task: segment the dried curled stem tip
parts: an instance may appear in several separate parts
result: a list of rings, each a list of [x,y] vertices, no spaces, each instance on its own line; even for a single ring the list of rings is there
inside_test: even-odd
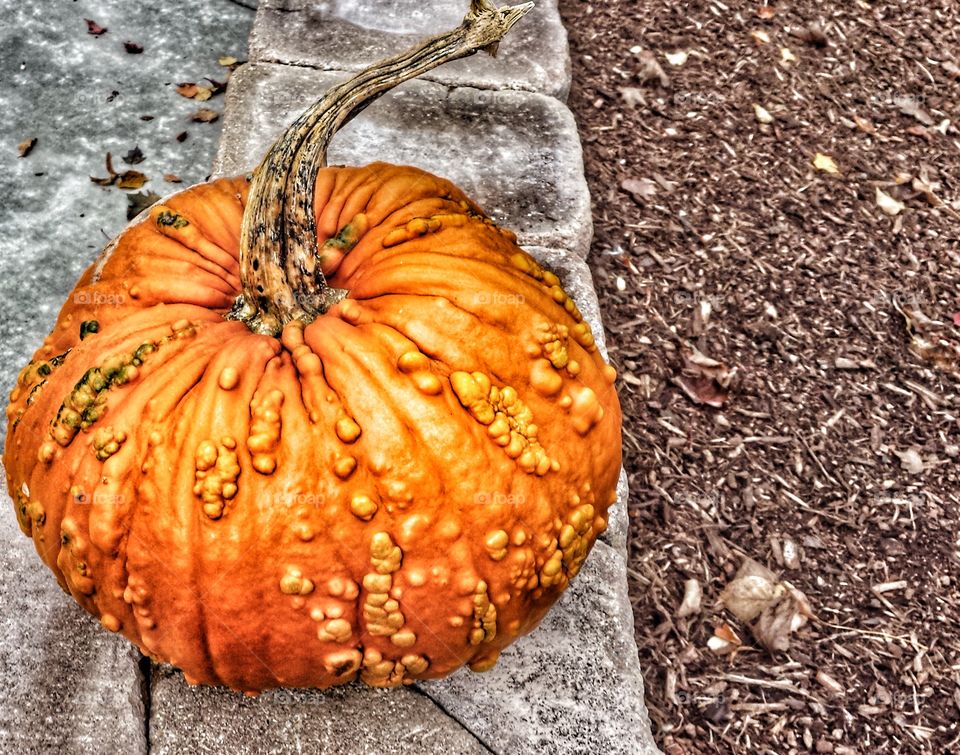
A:
[[[276,141],[254,173],[241,229],[240,268],[243,291],[229,316],[244,320],[254,332],[278,335],[285,324],[296,319],[307,323],[346,295],[345,291],[329,288],[320,267],[313,204],[317,170],[326,164],[327,145],[336,131],[383,93],[444,63],[472,55],[480,49],[495,55],[499,41],[534,4],[530,2],[498,9],[490,0],[472,0],[468,13],[457,28],[434,37],[405,52],[374,64],[329,92],[305,112]]]
[[[528,2],[514,6],[506,6],[502,8],[498,8],[488,0],[472,0],[470,9],[464,20],[464,25],[474,29],[478,28],[493,31],[496,35],[494,39],[484,44],[479,43],[475,46],[494,57],[497,53],[499,42],[520,18],[534,7],[534,2]],[[495,33],[497,27],[483,23],[484,18],[492,15],[496,16],[499,27],[499,34]]]

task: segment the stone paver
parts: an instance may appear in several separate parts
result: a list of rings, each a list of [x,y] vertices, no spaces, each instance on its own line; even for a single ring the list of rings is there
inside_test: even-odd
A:
[[[450,179],[477,201],[494,220],[516,232],[522,244],[567,249],[585,257],[592,234],[590,199],[583,173],[581,149],[575,121],[568,109],[552,97],[513,91],[494,92],[462,87],[451,89],[432,82],[414,80],[383,96],[333,138],[328,157],[329,164],[364,164],[378,160],[414,165]],[[348,75],[273,64],[251,64],[235,71],[227,97],[226,124],[214,172],[219,175],[241,174],[254,168],[272,141],[306,106]]]
[[[607,755],[645,755],[659,752],[653,742],[643,698],[643,684],[633,633],[633,615],[627,592],[624,555],[602,542],[597,543],[575,580],[536,630],[507,648],[495,668],[480,675],[463,670],[444,680],[417,683],[427,694],[483,740],[494,752],[518,755],[549,753],[603,753]]]
[[[122,638],[108,633],[59,588],[55,579],[39,559],[31,540],[22,535],[17,525],[8,493],[0,493],[0,572],[5,576],[0,587],[0,753],[81,755],[146,752],[141,686],[136,651]]]
[[[397,0],[388,3],[381,0],[264,0],[260,5],[250,39],[250,60],[308,66],[323,70],[358,71],[370,64],[403,50],[426,37],[459,24],[468,5],[468,0]],[[536,5],[502,42],[497,56],[478,55],[466,60],[456,61],[429,72],[423,78],[445,84],[493,89],[517,89],[533,91],[565,99],[570,87],[570,64],[566,32],[562,25],[555,0],[537,0]]]
[[[332,755],[455,754],[472,755],[490,752],[475,736],[445,713],[426,696],[412,689],[377,690],[358,684],[326,690],[270,690],[253,699],[224,689],[188,686],[180,673],[168,667],[153,667],[150,726],[152,754],[159,755],[223,755],[269,755],[285,753],[328,753]]]

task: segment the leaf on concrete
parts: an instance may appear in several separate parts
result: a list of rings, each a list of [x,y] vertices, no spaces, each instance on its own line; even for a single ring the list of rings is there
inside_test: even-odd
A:
[[[203,85],[199,85],[193,82],[184,82],[179,84],[176,89],[177,93],[186,98],[201,101],[209,100],[214,94],[214,88]]]
[[[91,176],[91,181],[102,186],[110,186],[114,184],[118,175],[114,169],[112,161],[112,155],[108,152],[106,155],[106,168],[108,176],[104,178],[99,178]]]
[[[201,108],[191,115],[190,120],[197,122],[210,123],[215,121],[219,118],[220,114],[216,111],[206,108]]]
[[[123,44],[126,52],[129,54],[140,54],[144,52],[144,47],[137,43],[130,41],[125,41]]]
[[[238,60],[232,56],[221,56],[218,60],[218,64],[221,66],[231,68],[238,64]]]
[[[145,156],[137,145],[135,147],[127,152],[122,158],[124,163],[131,165],[141,163],[145,158]]]
[[[84,19],[87,25],[88,34],[95,36],[99,36],[102,35],[108,31],[107,27],[102,27],[94,21],[90,19]]]
[[[142,187],[149,178],[141,172],[134,170],[128,170],[118,176],[117,185],[119,189],[129,190],[138,189]]]
[[[21,158],[28,156],[33,149],[37,142],[37,137],[31,137],[24,140],[18,144],[18,153]]]
[[[163,175],[163,179],[165,182],[177,184],[182,182],[182,179],[177,175],[172,173],[168,173]]]
[[[145,210],[161,199],[159,195],[153,192],[141,192],[128,195],[127,220],[132,220]]]

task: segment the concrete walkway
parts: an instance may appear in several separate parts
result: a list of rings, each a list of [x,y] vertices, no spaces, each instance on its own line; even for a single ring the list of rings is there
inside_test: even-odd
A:
[[[142,664],[122,641],[105,633],[61,593],[17,530],[12,514],[0,518],[6,549],[3,572],[23,580],[0,590],[5,639],[0,645],[0,751],[133,752],[541,753],[556,752],[653,753],[626,587],[626,488],[623,476],[616,511],[580,574],[541,627],[505,652],[496,668],[482,675],[463,670],[449,679],[384,692],[357,685],[326,692],[277,690],[252,700],[221,689],[189,688],[178,671]],[[99,227],[111,236],[124,225],[124,196],[89,184],[87,175],[103,175],[102,152],[123,153],[137,143],[156,162],[136,166],[157,176],[147,188],[167,194],[158,174],[177,171],[187,184],[203,178],[219,124],[185,124],[185,117],[200,105],[176,96],[166,84],[218,75],[216,57],[236,53],[253,15],[230,1],[178,3],[177,22],[159,9],[115,1],[65,6],[53,27],[49,15],[20,19],[36,39],[58,39],[33,48],[11,35],[2,54],[32,60],[21,75],[27,92],[0,116],[9,142],[39,134],[36,151],[1,178],[24,199],[0,225],[0,262],[7,291],[3,298],[3,389],[9,389],[17,368],[42,338],[73,281],[101,245]],[[434,71],[429,80],[409,82],[368,109],[333,141],[330,162],[361,163],[379,159],[415,164],[452,179],[479,201],[497,222],[516,230],[529,251],[557,272],[598,335],[603,332],[586,257],[591,237],[590,207],[575,122],[563,102],[569,87],[569,58],[555,0],[543,0],[503,44],[497,60],[480,55]],[[269,0],[261,5],[250,35],[250,63],[236,71],[228,91],[224,130],[214,168],[217,175],[248,172],[283,125],[330,85],[385,54],[458,22],[468,2],[412,0],[383,4],[368,0],[325,2]],[[109,129],[101,112],[76,94],[90,79],[89,58],[104,66],[103,85],[131,93]],[[78,77],[55,104],[41,82]],[[128,35],[155,53],[124,57],[122,42]],[[100,38],[87,36],[84,16],[112,29]],[[188,126],[192,137],[181,145],[170,138]],[[50,183],[30,184],[31,173],[43,171]],[[58,44],[72,65],[51,54]],[[73,34],[51,30],[79,27]]]

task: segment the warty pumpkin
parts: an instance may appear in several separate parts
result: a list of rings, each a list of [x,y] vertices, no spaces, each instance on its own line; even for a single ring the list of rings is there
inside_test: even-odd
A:
[[[589,327],[553,272],[543,268],[452,183],[414,168],[378,163],[362,167],[324,167],[327,142],[336,129],[383,91],[446,60],[491,48],[530,5],[497,9],[484,0],[475,0],[462,26],[369,69],[328,93],[286,131],[251,177],[218,179],[177,193],[144,213],[122,232],[83,275],[10,395],[5,468],[20,525],[65,590],[111,632],[120,632],[152,659],[176,665],[191,683],[221,684],[250,693],[277,686],[326,687],[359,678],[378,687],[443,676],[465,664],[478,671],[492,667],[505,645],[534,628],[582,566],[613,504],[621,457],[620,416],[613,369],[600,358]]]

